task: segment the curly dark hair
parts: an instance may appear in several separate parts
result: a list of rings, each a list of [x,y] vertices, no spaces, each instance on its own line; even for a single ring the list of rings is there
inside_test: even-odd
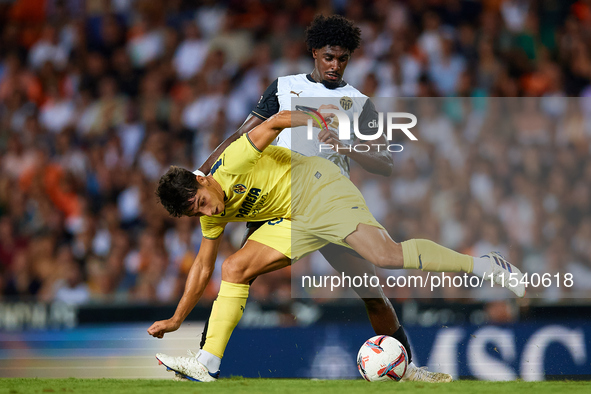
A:
[[[355,26],[353,22],[340,15],[333,15],[326,17],[322,15],[317,15],[310,26],[306,30],[306,44],[309,51],[316,49],[322,48],[327,45],[332,46],[340,46],[347,49],[352,53],[359,47],[361,41],[359,28]]]
[[[171,216],[176,217],[181,217],[189,211],[193,204],[191,201],[196,194],[199,187],[195,174],[190,171],[177,166],[171,166],[167,172],[160,178],[156,192],[156,195],[161,203]]]

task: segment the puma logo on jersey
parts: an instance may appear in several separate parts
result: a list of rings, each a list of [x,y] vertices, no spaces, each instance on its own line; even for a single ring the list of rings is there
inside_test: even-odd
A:
[[[294,91],[290,91],[291,94],[294,94],[298,96],[299,98],[299,95],[304,91],[300,91],[299,93],[297,93]]]

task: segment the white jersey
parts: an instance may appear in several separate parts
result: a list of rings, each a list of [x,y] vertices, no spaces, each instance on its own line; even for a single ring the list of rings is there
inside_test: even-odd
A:
[[[377,112],[369,99],[355,88],[344,82],[338,87],[334,89],[328,89],[321,83],[314,81],[309,74],[300,74],[280,77],[271,84],[264,93],[256,107],[250,114],[264,120],[282,110],[296,110],[298,105],[302,105],[316,109],[323,105],[331,104],[346,112],[351,122],[351,139],[353,139],[353,125],[354,113],[359,114],[359,128],[361,133],[373,119],[377,119]],[[308,140],[307,127],[300,127],[293,130],[289,128],[282,131],[276,141],[276,145],[285,147],[306,156],[318,156],[326,158],[336,164],[345,176],[349,176],[349,157],[325,148],[320,153],[320,143],[317,137],[320,129],[314,127],[314,134],[312,139]],[[336,129],[338,124],[335,119],[329,127]],[[372,134],[376,131],[369,129],[368,134]]]

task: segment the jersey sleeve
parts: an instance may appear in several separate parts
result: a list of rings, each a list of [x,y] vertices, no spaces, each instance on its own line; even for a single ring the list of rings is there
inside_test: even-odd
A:
[[[248,134],[248,133],[240,137],[226,148],[222,154],[221,158],[213,165],[211,172],[212,176],[215,172],[219,171],[230,174],[245,174],[250,172],[261,157],[262,153],[252,142]]]
[[[279,112],[279,101],[277,96],[278,88],[278,78],[270,84],[261,97],[255,108],[251,112],[252,115],[260,119],[265,120]]]
[[[376,129],[378,124],[378,114],[375,106],[369,97],[365,102],[361,113],[358,120],[359,130],[360,133],[366,135],[372,135],[376,133]],[[369,127],[370,124],[376,125],[373,127]]]
[[[211,239],[216,239],[222,234],[227,223],[219,222],[214,218],[206,216],[202,216],[200,220],[201,224],[202,234],[204,238]]]

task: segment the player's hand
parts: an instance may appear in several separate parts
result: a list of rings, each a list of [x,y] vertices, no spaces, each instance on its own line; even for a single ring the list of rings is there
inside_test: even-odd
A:
[[[302,111],[291,111],[291,120],[290,127],[294,127],[307,126],[308,122],[311,118],[312,114]],[[329,124],[336,118],[335,114],[331,113],[322,113],[321,115],[326,123]],[[318,128],[322,127],[318,123],[313,121],[312,123],[312,127]],[[318,117],[314,115],[314,117]]]
[[[332,129],[323,128],[321,132],[319,133],[318,138],[320,143],[332,145],[332,150],[338,152],[337,148],[344,148],[346,145],[339,139],[338,132]]]
[[[159,338],[163,338],[164,334],[168,332],[172,332],[177,330],[180,327],[181,323],[175,320],[171,319],[166,319],[168,320],[163,320],[155,322],[148,328],[147,332],[154,337]]]
[[[318,112],[323,116],[327,124],[332,127],[331,122],[336,121],[336,117],[334,113],[330,112],[324,112],[321,110],[338,110],[338,107],[332,104],[323,104],[318,108]],[[338,128],[338,122],[336,127],[333,128]]]

